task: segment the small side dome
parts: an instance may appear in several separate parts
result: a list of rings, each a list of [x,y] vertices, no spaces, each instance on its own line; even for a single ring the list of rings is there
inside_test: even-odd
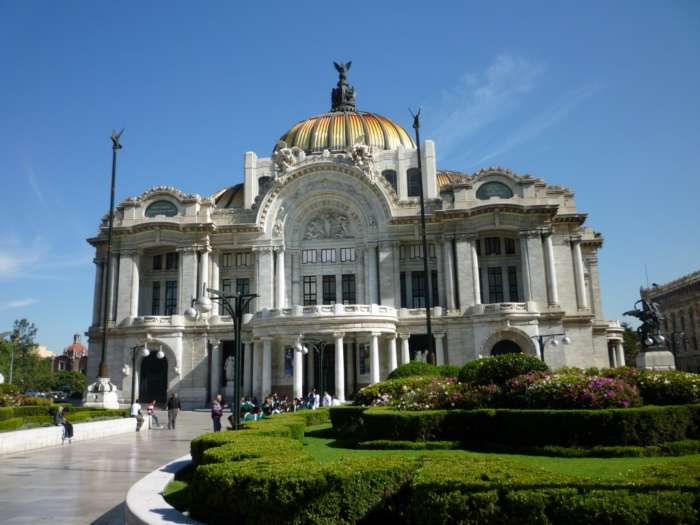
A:
[[[216,208],[222,209],[231,208],[244,208],[244,186],[242,183],[229,187],[225,188],[216,193],[212,196],[215,202]]]

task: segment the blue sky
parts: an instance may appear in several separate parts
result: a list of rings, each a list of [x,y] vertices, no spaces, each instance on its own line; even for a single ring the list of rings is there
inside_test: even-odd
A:
[[[353,60],[350,81],[357,87],[359,109],[381,113],[410,128],[409,106],[423,105],[423,137],[436,139],[439,168],[471,172],[490,165],[502,166],[574,189],[579,209],[589,214],[588,224],[606,236],[600,256],[604,306],[607,318],[616,318],[635,301],[647,267],[650,282],[663,282],[700,268],[698,213],[700,149],[700,67],[700,3],[695,1],[637,2],[355,2],[343,4],[324,2],[265,3],[264,8],[231,2],[24,2],[0,0],[0,331],[23,316],[38,324],[40,342],[57,352],[90,325],[94,272],[91,249],[84,239],[95,234],[100,216],[107,212],[111,155],[109,136],[113,128],[126,127],[119,164],[118,200],[163,183],[205,195],[242,180],[242,156],[247,149],[268,156],[277,138],[296,121],[328,109],[330,90],[337,78],[331,61]]]

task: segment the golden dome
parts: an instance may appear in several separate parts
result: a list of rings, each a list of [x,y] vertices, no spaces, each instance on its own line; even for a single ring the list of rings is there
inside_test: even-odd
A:
[[[405,148],[415,148],[415,143],[407,132],[403,128],[387,118],[373,113],[354,111],[333,111],[306,119],[297,123],[279,139],[291,147],[298,147],[308,153],[320,153],[327,148],[330,152],[348,150],[359,141],[376,149],[385,150],[395,149],[401,146]]]

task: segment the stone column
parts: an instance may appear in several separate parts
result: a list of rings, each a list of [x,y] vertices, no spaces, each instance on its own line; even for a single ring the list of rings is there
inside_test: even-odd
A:
[[[130,317],[137,317],[139,314],[140,282],[140,256],[138,252],[134,252],[131,257],[132,261],[131,276],[130,308]]]
[[[118,281],[120,270],[120,254],[116,253],[111,254],[112,261],[110,281],[108,284],[109,288],[108,294],[108,304],[106,316],[107,321],[115,321],[118,297]]]
[[[335,342],[335,396],[338,400],[343,401],[345,400],[345,383],[344,360],[344,345],[343,341],[344,333],[340,332],[333,334]]]
[[[623,342],[622,341],[618,341],[616,345],[617,360],[617,366],[624,367],[626,364],[625,359]]]
[[[293,376],[293,394],[294,398],[301,398],[303,395],[303,353],[294,349]]]
[[[574,272],[577,299],[579,309],[587,309],[589,305],[588,297],[586,292],[583,259],[581,249],[581,237],[574,237],[572,241]]]
[[[262,404],[262,369],[263,363],[261,347],[261,341],[253,341],[253,363],[252,386],[253,395],[257,398],[258,402]]]
[[[215,339],[212,343],[211,353],[212,351],[211,362],[211,387],[210,394],[212,400],[220,390],[222,366],[221,351],[221,342]]]
[[[366,251],[366,262],[368,270],[367,292],[368,304],[378,304],[379,302],[377,295],[378,288],[377,283],[378,276],[377,275],[377,245],[369,245]]]
[[[199,275],[198,290],[196,296],[201,297],[208,295],[206,291],[206,288],[211,286],[209,282],[209,248],[207,247],[201,251],[200,256],[200,268]]]
[[[401,341],[401,365],[406,364],[410,362],[410,355],[409,342],[410,334],[399,334]]]
[[[449,310],[455,309],[456,305],[455,297],[454,276],[454,271],[452,240],[450,239],[444,239],[442,243],[443,253],[443,270],[445,294],[445,307]]]
[[[481,298],[479,268],[477,249],[476,244],[478,239],[475,236],[470,239],[472,266],[473,289],[474,293],[474,302],[473,304],[477,305],[481,304]]]
[[[252,394],[252,377],[251,377],[253,369],[253,343],[250,341],[242,341],[243,346],[244,356],[243,362],[244,366],[243,373],[243,393],[246,397]]]
[[[397,362],[397,356],[396,337],[395,333],[391,335],[388,341],[389,357],[389,373],[396,369],[398,365]]]
[[[208,286],[215,289],[220,290],[220,286],[219,261],[219,257],[220,255],[218,251],[212,251],[210,258],[211,270],[210,281]],[[215,305],[213,305],[215,309],[219,308]],[[213,312],[214,315],[217,312]]]
[[[136,264],[134,259],[138,256],[135,250],[125,250],[120,253],[119,264],[119,270],[116,276],[115,286],[118,292],[114,295],[116,315],[115,322],[120,323],[126,319],[133,317],[132,312],[133,284],[133,275]]]
[[[611,368],[615,368],[618,366],[617,355],[616,343],[613,343],[613,345],[608,344],[608,349],[610,360],[610,366]]]
[[[523,231],[520,234],[520,247],[521,271],[522,275],[521,277],[523,293],[523,301],[526,302],[532,301],[531,284],[530,265],[528,249],[528,238],[531,232]]]
[[[381,334],[374,332],[371,333],[370,346],[370,384],[377,384],[380,380],[379,357],[378,339]]]
[[[293,305],[299,305],[303,304],[302,290],[301,263],[300,250],[295,250],[290,253],[291,263],[291,292],[290,303]]]
[[[397,242],[392,243],[393,263],[393,275],[394,297],[394,307],[397,309],[401,308],[401,294],[400,271],[400,244]]]
[[[285,258],[284,247],[280,246],[276,251],[276,297],[275,306],[278,310],[286,307],[286,290],[285,267]]]
[[[95,281],[93,303],[93,311],[92,326],[98,326],[101,324],[102,297],[103,283],[103,276],[104,264],[102,260],[95,258],[93,262],[95,263]]]
[[[178,285],[179,291],[178,311],[182,313],[191,306],[191,300],[196,297],[197,285],[196,279],[197,275],[197,261],[196,252],[190,247],[178,249],[180,254],[179,267],[179,274],[180,276]]]
[[[256,285],[257,293],[259,297],[255,299],[257,309],[260,310],[267,308],[269,309],[273,308],[274,300],[273,260],[273,253],[271,247],[260,247],[255,250],[256,256]]]
[[[261,382],[262,396],[266,396],[271,393],[272,367],[271,361],[272,343],[272,339],[268,337],[262,339],[263,346],[262,359],[262,378]]]
[[[474,293],[473,289],[472,264],[471,259],[472,253],[469,238],[466,234],[461,233],[455,236],[455,273],[456,289],[458,292],[459,306],[462,310],[473,304]]]
[[[551,232],[546,232],[543,237],[544,243],[544,252],[546,275],[547,284],[548,300],[550,306],[559,306],[559,301],[556,271],[552,241],[552,237]]]
[[[436,365],[440,366],[445,364],[444,341],[445,333],[435,333],[434,336],[435,340],[436,358]]]
[[[394,251],[391,243],[382,243],[378,249],[379,259],[379,274],[376,278],[380,288],[380,292],[379,303],[388,306],[395,306],[396,302],[396,298],[401,291],[394,288],[394,263],[393,259]]]
[[[316,355],[315,351],[310,349],[306,359],[307,373],[307,390],[310,391],[315,387],[315,365]]]

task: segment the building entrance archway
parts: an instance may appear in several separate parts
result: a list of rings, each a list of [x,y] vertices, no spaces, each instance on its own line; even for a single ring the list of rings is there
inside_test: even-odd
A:
[[[523,353],[522,348],[518,344],[513,341],[509,340],[501,340],[492,347],[491,354],[493,356],[506,354],[517,353]]]
[[[167,400],[167,376],[168,364],[167,357],[158,358],[156,352],[151,352],[148,357],[143,358],[141,365],[139,388],[139,398],[142,403],[147,403],[153,400],[160,404],[164,404]]]

